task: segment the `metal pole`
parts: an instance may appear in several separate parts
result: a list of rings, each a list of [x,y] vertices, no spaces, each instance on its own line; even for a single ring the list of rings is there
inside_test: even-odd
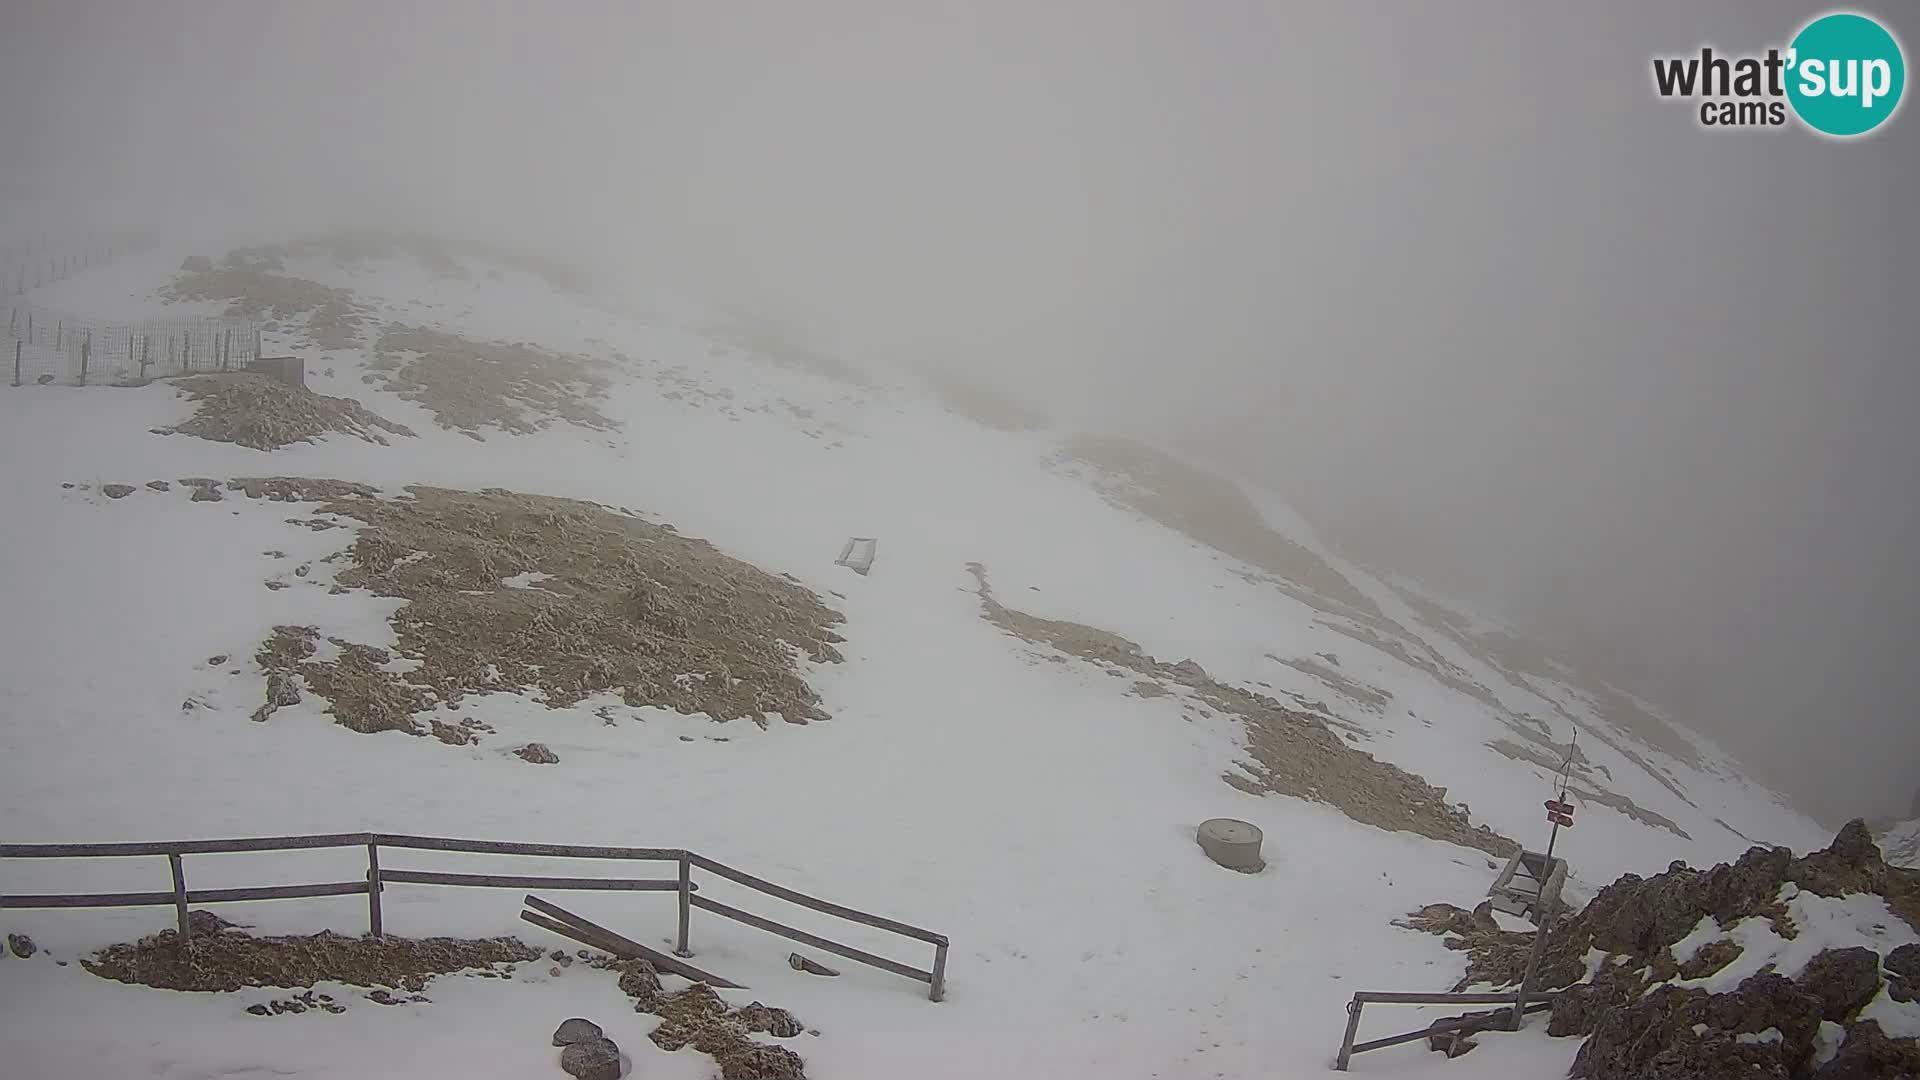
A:
[[[1525,1006],[1543,955],[1547,938],[1557,911],[1557,896],[1542,895],[1539,913],[1540,920],[1529,959],[1507,1026],[1509,1031],[1519,1030]],[[1542,881],[1542,894],[1546,890]]]
[[[168,857],[172,874],[179,937],[183,947],[191,948],[191,931],[182,860],[180,854],[170,853]]]
[[[377,940],[383,936],[383,922],[380,896],[383,888],[377,852],[377,844],[367,844],[368,864],[367,879],[368,883],[370,935]]]
[[[1347,1005],[1348,1019],[1343,1040],[1334,1065],[1335,1071],[1348,1071],[1353,1046],[1360,1021],[1363,1005],[1357,995]]]

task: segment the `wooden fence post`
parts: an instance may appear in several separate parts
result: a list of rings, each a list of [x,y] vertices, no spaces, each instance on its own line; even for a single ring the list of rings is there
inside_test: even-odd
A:
[[[229,327],[224,332],[223,338],[224,342],[221,366],[223,371],[229,369],[232,357],[231,348],[232,331]]]
[[[13,363],[13,372],[12,385],[16,387],[21,386],[21,360],[23,343],[16,337],[15,344],[15,353]]]
[[[90,348],[90,330],[82,344],[78,386],[87,386],[88,369],[91,357]]]
[[[174,900],[176,909],[178,932],[183,947],[191,947],[191,929],[183,869],[182,856],[176,853],[168,853],[173,882]]]
[[[689,947],[689,934],[691,897],[690,858],[684,850],[679,857],[678,924],[678,938],[675,955],[684,958],[694,956]]]
[[[945,970],[949,945],[943,943],[936,946],[936,952],[934,964],[931,973],[929,999],[934,1002],[941,1002],[944,998]]]
[[[377,940],[383,937],[383,924],[381,902],[382,882],[376,844],[369,843],[367,847],[368,857],[368,867],[367,876],[368,886],[370,935]]]

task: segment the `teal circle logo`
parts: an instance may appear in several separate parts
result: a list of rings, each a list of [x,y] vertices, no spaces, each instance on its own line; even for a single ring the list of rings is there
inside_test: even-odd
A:
[[[1802,29],[1791,42],[1787,95],[1796,114],[1813,130],[1834,137],[1858,136],[1874,130],[1894,114],[1901,100],[1905,80],[1904,59],[1897,39],[1877,21],[1857,13],[1834,13],[1817,18]]]

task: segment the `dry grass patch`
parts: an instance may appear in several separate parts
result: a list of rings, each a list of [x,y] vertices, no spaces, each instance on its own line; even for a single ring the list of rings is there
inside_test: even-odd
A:
[[[327,434],[344,434],[382,445],[388,445],[383,433],[414,438],[413,430],[379,416],[350,398],[320,395],[251,371],[190,377],[179,382],[186,396],[199,407],[194,417],[161,433],[182,433],[267,451],[300,442],[313,442]]]
[[[195,912],[192,950],[182,948],[176,931],[169,929],[134,942],[111,945],[79,963],[86,971],[105,979],[166,989],[209,992],[233,991],[248,987],[311,987],[320,981],[421,991],[432,977],[472,969],[492,971],[498,966],[539,959],[540,951],[513,938],[473,940],[451,938],[347,937],[331,932],[292,937],[256,937],[226,925],[202,912]]]
[[[523,343],[480,342],[442,331],[391,324],[381,334],[368,380],[430,409],[440,426],[479,439],[481,429],[492,428],[514,434],[530,434],[557,420],[593,430],[611,430],[618,425],[591,404],[606,395],[605,361],[542,350]]]
[[[1445,793],[1421,778],[1348,745],[1320,718],[1284,707],[1275,699],[1216,682],[1190,659],[1168,665],[1146,654],[1137,644],[1110,632],[1076,623],[1038,618],[1003,606],[993,596],[983,567],[976,563],[968,566],[978,581],[983,617],[1007,632],[1027,641],[1152,679],[1184,685],[1211,708],[1239,717],[1245,724],[1252,761],[1244,764],[1249,775],[1227,774],[1226,781],[1253,794],[1272,792],[1330,804],[1357,821],[1390,830],[1410,832],[1504,856],[1518,850],[1518,844],[1483,827],[1473,827],[1466,812],[1445,802]]]
[[[173,300],[226,300],[228,317],[286,319],[306,315],[305,331],[312,344],[319,349],[350,349],[359,347],[359,330],[365,317],[365,308],[357,303],[350,291],[280,274],[268,268],[279,265],[269,255],[243,250],[229,255],[222,265],[209,270],[179,274],[161,295]]]
[[[671,1052],[690,1046],[717,1059],[722,1080],[804,1080],[804,1060],[788,1049],[754,1040],[751,1036],[764,1033],[784,1040],[801,1035],[805,1027],[789,1011],[755,1002],[741,1008],[730,1008],[712,988],[701,982],[674,994],[665,994],[654,966],[642,959],[623,960],[603,959],[593,961],[594,966],[619,973],[619,988],[635,1001],[635,1010],[661,1017],[661,1021],[648,1038],[662,1049]]]
[[[326,481],[278,478],[233,482],[267,497],[321,502],[317,513],[361,522],[339,584],[409,601],[390,620],[398,640],[392,651],[335,639],[332,659],[317,659],[319,634],[309,627],[279,627],[256,656],[263,670],[295,675],[327,701],[338,722],[356,731],[436,732],[419,714],[437,706],[453,708],[469,693],[534,691],[549,707],[568,707],[597,692],[618,691],[628,706],[656,706],[728,720],[745,716],[764,726],[773,713],[794,724],[829,718],[797,667],[799,655],[816,662],[839,662],[834,626],[845,620],[804,587],[721,553],[705,541],[590,503],[549,497],[415,487],[403,499],[372,499],[369,489]]]

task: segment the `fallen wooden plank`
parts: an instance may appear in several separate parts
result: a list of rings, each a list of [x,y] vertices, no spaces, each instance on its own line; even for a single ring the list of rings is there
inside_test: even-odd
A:
[[[742,985],[704,971],[668,954],[641,944],[529,894],[523,898],[526,905],[566,925],[599,937],[606,943],[599,946],[623,958],[642,958],[648,960],[656,969],[721,988],[745,989]]]
[[[804,956],[797,951],[789,955],[789,963],[792,968],[811,974],[830,977],[837,977],[840,972]]]

